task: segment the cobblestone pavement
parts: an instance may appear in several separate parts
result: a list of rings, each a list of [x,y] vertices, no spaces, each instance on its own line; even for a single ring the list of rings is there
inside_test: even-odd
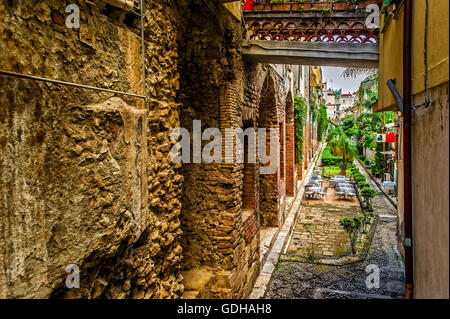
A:
[[[346,254],[349,247],[347,235],[344,230],[339,224],[339,218],[343,217],[358,216],[354,206],[334,205],[318,203],[311,206],[304,203],[299,214],[292,238],[286,254],[306,257],[310,255],[312,250],[314,257],[331,257]]]
[[[394,208],[383,195],[377,195],[373,200],[373,205],[375,212],[380,218],[373,238],[372,245],[366,259],[361,262],[344,266],[333,266],[293,261],[279,261],[266,293],[266,298],[331,299],[361,299],[384,298],[404,298],[404,277],[403,264],[399,255],[396,250],[396,225],[397,221],[396,212]],[[365,268],[370,265],[376,265],[379,269],[380,280],[378,288],[369,289],[366,285],[366,279],[372,271],[368,273]],[[372,184],[373,189],[379,190],[375,184]],[[373,183],[368,176],[368,182]]]

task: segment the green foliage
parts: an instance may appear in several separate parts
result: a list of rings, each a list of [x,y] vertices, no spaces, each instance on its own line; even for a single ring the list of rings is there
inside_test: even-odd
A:
[[[318,111],[316,106],[315,103],[316,102],[312,102],[311,104],[310,102],[310,110],[312,122],[315,123],[317,119],[318,115]]]
[[[322,141],[323,135],[327,129],[328,128],[327,109],[325,104],[324,103],[320,103],[319,106],[320,107],[318,117],[318,125],[317,129],[318,135],[318,141]]]
[[[395,113],[391,111],[389,111],[384,113],[385,119],[385,124],[387,124],[394,123],[395,121]]]
[[[372,165],[371,170],[372,175],[375,175],[376,173],[376,168],[377,167],[373,166]]]
[[[303,155],[304,131],[306,122],[307,110],[307,103],[305,98],[295,96],[294,101],[294,115],[295,131],[296,155],[299,161],[303,161]]]
[[[366,203],[370,208],[371,206],[371,200],[377,193],[373,188],[369,187],[364,187],[360,192],[361,196],[363,197],[366,202]]]
[[[326,147],[323,152],[322,155],[322,165],[326,167],[327,166],[336,166],[341,167],[342,165],[342,159],[341,157],[333,156],[331,153],[331,149],[330,147]]]
[[[350,115],[349,115],[342,120],[342,125],[344,132],[348,137],[355,136],[357,132],[358,127],[354,124],[356,124],[356,120],[354,115],[352,114]]]
[[[360,106],[368,110],[372,110],[372,104],[378,100],[378,70],[376,70],[370,74],[362,81],[358,90],[358,102]]]
[[[357,183],[359,189],[362,189],[366,187],[370,187],[370,185],[365,181],[361,181]]]
[[[354,176],[355,180],[358,182],[365,182],[366,180],[366,176],[359,172],[357,172]]]
[[[327,166],[325,167],[324,168],[323,175],[326,176],[332,176],[339,175],[341,172],[342,171],[341,166]],[[350,175],[351,171],[348,169],[347,168],[346,175]]]
[[[381,152],[383,148],[383,144],[381,143],[377,143],[375,158],[375,171],[381,175],[383,175],[384,171],[384,158]]]
[[[342,174],[344,174],[346,170],[347,164],[353,162],[356,152],[353,144],[350,139],[346,136],[341,127],[337,127],[332,130],[329,135],[329,146],[334,154],[336,154],[342,157]]]
[[[361,227],[362,223],[362,218],[360,217],[344,217],[340,218],[339,223],[344,229],[348,235],[349,236],[352,253],[354,254],[356,253],[354,245],[355,237],[358,229]]]
[[[369,211],[364,210],[363,212],[363,216],[361,222],[362,220],[363,228],[363,232],[366,233],[366,226],[370,224],[371,221],[374,216],[374,213]]]
[[[353,176],[357,175],[356,174],[360,173],[359,170],[360,169],[354,168],[350,168],[350,170]]]

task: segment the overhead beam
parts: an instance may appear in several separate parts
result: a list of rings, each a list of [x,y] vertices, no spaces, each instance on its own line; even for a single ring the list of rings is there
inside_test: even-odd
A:
[[[337,19],[365,18],[369,16],[370,12],[362,11],[351,11],[335,12],[313,11],[306,12],[296,11],[285,11],[281,12],[271,11],[244,11],[244,15],[246,19],[253,20],[272,20],[295,19],[303,19],[303,20],[320,18]]]
[[[306,65],[369,68],[378,68],[379,52],[379,48],[378,44],[374,44],[330,43],[291,41],[274,41],[250,40],[244,42],[242,47],[244,56],[249,63],[262,63],[281,64]]]

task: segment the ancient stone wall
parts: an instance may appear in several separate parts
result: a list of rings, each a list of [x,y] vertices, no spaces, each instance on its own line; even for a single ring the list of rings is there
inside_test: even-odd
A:
[[[168,150],[170,146],[169,133],[173,127],[178,127],[178,106],[174,98],[178,89],[176,13],[170,1],[146,1],[146,91],[142,93],[142,80],[139,29],[139,19],[120,10],[97,2],[72,1],[80,6],[80,29],[70,29],[65,26],[65,1],[1,1],[0,5],[0,68],[23,73],[146,95],[147,100],[108,93],[3,76],[0,77],[0,197],[0,298],[84,297],[89,298],[176,298],[183,292],[179,267],[182,251],[180,243],[180,194],[183,177],[177,173],[177,167],[171,163]],[[71,263],[80,267],[81,289],[68,290],[65,285],[66,268]]]
[[[260,225],[280,226],[284,216],[280,202],[286,191],[286,172],[260,177],[259,164],[219,163],[171,163],[170,148],[175,142],[169,138],[173,129],[183,127],[192,132],[194,120],[201,120],[201,131],[209,127],[220,129],[254,127],[283,127],[284,137],[288,134],[285,106],[287,93],[282,79],[266,66],[245,65],[240,50],[244,25],[215,0],[145,1],[145,92],[142,84],[140,24],[138,16],[107,5],[102,2],[73,1],[80,6],[81,20],[79,29],[66,28],[65,0],[15,2],[0,0],[0,69],[143,95],[146,99],[30,80],[1,76],[0,109],[0,210],[0,298],[179,298],[185,290],[188,297],[207,298],[248,297],[260,269]],[[80,268],[81,288],[69,290],[65,284],[67,266],[73,264]],[[289,155],[288,143],[283,156],[279,149],[279,161]]]

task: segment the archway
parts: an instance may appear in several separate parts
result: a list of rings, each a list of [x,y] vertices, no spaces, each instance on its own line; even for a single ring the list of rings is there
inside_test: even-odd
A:
[[[279,227],[279,219],[278,215],[279,211],[278,198],[279,193],[278,176],[278,169],[277,172],[273,174],[261,174],[259,177],[259,205],[262,227]],[[258,129],[265,128],[266,130],[266,154],[276,151],[278,154],[279,150],[270,150],[270,129],[279,129],[279,119],[277,109],[277,101],[275,93],[275,86],[273,76],[269,73],[264,82],[260,99],[258,121]],[[262,165],[269,165],[267,164],[259,164]]]

